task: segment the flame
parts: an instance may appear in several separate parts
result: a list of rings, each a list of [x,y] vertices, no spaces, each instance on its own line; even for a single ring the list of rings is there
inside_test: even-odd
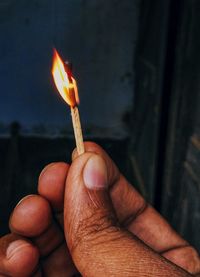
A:
[[[53,60],[52,73],[54,80],[56,86],[60,94],[65,101],[66,103],[72,107],[76,106],[79,102],[78,90],[76,80],[73,78],[71,73],[69,69],[63,62],[55,48],[54,51],[54,55]]]

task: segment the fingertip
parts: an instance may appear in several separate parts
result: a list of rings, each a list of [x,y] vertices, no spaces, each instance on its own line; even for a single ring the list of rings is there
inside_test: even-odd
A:
[[[32,237],[39,235],[45,231],[51,223],[52,219],[51,209],[49,204],[47,200],[42,197],[38,195],[29,195],[20,201],[15,208],[11,216],[9,224],[11,230],[15,233],[21,235]]]
[[[5,265],[6,271],[8,271],[11,275],[12,276],[30,276],[32,272],[33,273],[37,266],[39,261],[39,252],[37,248],[29,242],[22,239],[18,239],[18,240],[11,242],[8,246],[6,253]]]
[[[86,141],[88,142],[84,142],[85,151],[88,152],[99,154],[103,153],[104,151],[99,145],[93,142],[92,142]],[[73,162],[78,156],[79,156],[77,150],[77,149],[76,147],[73,151],[71,157]]]
[[[40,174],[39,179],[44,175],[46,171],[50,169],[50,168],[56,164],[57,163],[53,162],[49,164],[44,167]]]
[[[87,142],[84,142],[84,145],[87,152],[92,152],[101,154],[99,153],[104,152],[103,148],[101,146],[94,142],[89,141],[85,141]]]
[[[31,274],[34,272],[38,265],[39,257],[39,252],[37,248],[31,242],[24,238],[14,234],[9,234],[5,236],[0,238],[0,276],[13,276],[17,277],[26,276],[32,276]]]
[[[25,254],[23,253],[31,253],[31,256],[34,258],[38,258],[39,254],[37,248],[27,241],[22,239],[18,239],[18,240],[13,241],[9,244],[7,249],[6,252],[6,257],[9,261],[10,260],[14,258],[16,259],[16,256],[20,256]]]
[[[108,180],[108,185],[112,185],[114,183],[119,179],[120,173],[116,165],[102,147],[97,144],[93,142],[87,141],[88,142],[84,142],[85,150],[86,152],[82,155],[80,156],[79,157],[76,148],[72,153],[72,159],[73,163],[79,158],[81,157],[81,159],[79,159],[78,164],[82,160],[86,159],[86,154],[95,154],[99,156],[104,160],[106,168],[107,168]]]
[[[39,179],[38,188],[38,192],[39,194],[47,199],[53,208],[57,211],[61,211],[63,208],[63,201],[64,197],[65,183],[69,167],[69,165],[63,162],[57,162],[59,163],[54,163],[49,165],[44,169],[40,175]]]

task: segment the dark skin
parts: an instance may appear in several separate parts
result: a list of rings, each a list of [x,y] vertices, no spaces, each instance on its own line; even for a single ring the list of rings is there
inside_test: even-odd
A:
[[[17,205],[12,214],[10,220],[11,234],[0,239],[0,276],[26,277],[31,276],[46,276],[50,277],[57,276],[72,276],[79,273],[83,276],[91,277],[114,276],[200,276],[200,260],[197,251],[178,235],[170,226],[141,196],[127,181],[121,174],[113,162],[101,148],[93,143],[85,143],[86,153],[78,157],[76,152],[73,153],[73,161],[70,166],[64,163],[57,163],[51,164],[44,169],[40,176],[38,184],[38,195],[32,195],[25,198]]]

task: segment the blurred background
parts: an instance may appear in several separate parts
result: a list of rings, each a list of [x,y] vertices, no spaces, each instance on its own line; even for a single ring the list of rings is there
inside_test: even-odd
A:
[[[0,5],[0,78],[1,91],[0,112],[0,236],[8,232],[8,219],[11,211],[21,197],[37,191],[37,180],[40,172],[47,163],[58,161],[70,162],[70,155],[75,146],[69,108],[62,100],[55,88],[51,74],[53,47],[56,47],[63,58],[73,63],[73,72],[79,86],[80,110],[85,140],[95,141],[105,148],[125,175],[144,196],[152,204],[167,218],[176,230],[200,251],[200,172],[199,168],[200,158],[200,56],[199,52],[200,44],[199,26],[200,22],[200,2],[196,0],[170,0],[160,1],[128,0],[124,1],[114,0],[107,1],[99,0],[49,0],[1,0]]]

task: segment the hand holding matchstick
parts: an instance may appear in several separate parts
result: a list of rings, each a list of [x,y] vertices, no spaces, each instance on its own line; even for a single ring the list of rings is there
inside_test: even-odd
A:
[[[68,65],[63,63],[63,62],[58,53],[55,49],[54,51],[54,55],[52,72],[56,86],[60,94],[67,104],[70,105],[71,109],[71,113],[74,132],[75,136],[76,144],[78,155],[82,155],[85,151],[84,147],[82,131],[79,113],[78,106],[79,102],[78,91],[77,85],[75,80],[72,76],[72,74]]]

